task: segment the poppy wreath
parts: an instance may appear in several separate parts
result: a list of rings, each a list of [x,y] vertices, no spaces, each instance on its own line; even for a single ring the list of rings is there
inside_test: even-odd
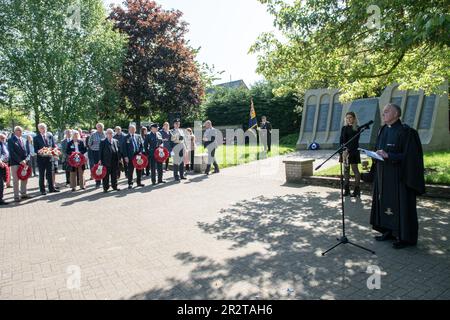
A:
[[[74,152],[69,156],[68,161],[69,166],[76,168],[78,168],[86,164],[86,158],[82,153],[78,152]]]
[[[4,168],[6,173],[4,177],[4,182],[8,185],[9,185],[11,177],[10,170],[10,169],[8,165],[5,165]],[[3,183],[2,181],[1,183]]]
[[[163,147],[160,147],[155,150],[154,155],[155,160],[159,163],[163,163],[167,160],[169,156],[169,152],[167,148]]]
[[[138,170],[142,170],[146,168],[148,164],[148,157],[143,154],[138,154],[134,156],[132,160],[133,166]]]
[[[32,173],[32,169],[31,166],[20,164],[18,167],[17,176],[19,180],[24,180],[22,181],[28,180]]]
[[[95,164],[91,170],[91,176],[95,181],[99,181],[103,179],[107,174],[107,168],[104,166],[97,163],[96,166]]]

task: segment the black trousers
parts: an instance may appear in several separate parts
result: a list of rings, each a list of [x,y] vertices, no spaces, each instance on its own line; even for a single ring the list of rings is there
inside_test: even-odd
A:
[[[205,173],[209,173],[211,168],[211,161],[214,167],[216,173],[217,172],[219,171],[219,167],[216,161],[215,156],[216,149],[212,149],[214,150],[211,150],[211,155],[212,156],[208,157],[208,163],[206,167]]]
[[[133,177],[135,169],[131,160],[131,158],[127,165],[128,181],[128,185],[133,185]],[[138,185],[141,184],[141,181],[143,170],[136,170],[137,179],[137,183]]]
[[[118,165],[112,165],[111,167],[107,167],[107,173],[105,177],[102,182],[103,184],[103,188],[104,190],[108,190],[110,187],[110,182],[111,180],[111,185],[113,189],[117,189],[118,172],[119,170]]]
[[[158,183],[162,181],[163,179],[163,167],[162,163],[156,161],[153,155],[151,156],[149,156],[149,160],[151,171],[151,179],[153,184],[157,183],[156,182],[156,172],[158,176]]]
[[[6,170],[4,168],[0,168],[0,200],[4,199],[3,198],[4,192],[4,181],[6,177]]]
[[[39,184],[40,192],[45,192],[45,178],[47,181],[47,183],[49,191],[54,191],[53,176],[52,177],[53,171],[53,164],[51,161],[50,157],[41,157],[39,155],[37,161],[39,173]]]
[[[91,150],[92,156],[93,166],[92,164],[91,168],[100,161],[100,151],[97,151]],[[96,185],[98,188],[101,184],[101,181],[96,181]]]
[[[181,161],[178,165],[177,162],[177,157],[174,157],[173,162],[173,166],[174,178],[177,180],[181,178],[184,178],[184,164],[183,157],[184,149],[181,149],[179,152],[179,157],[178,161],[182,160]]]

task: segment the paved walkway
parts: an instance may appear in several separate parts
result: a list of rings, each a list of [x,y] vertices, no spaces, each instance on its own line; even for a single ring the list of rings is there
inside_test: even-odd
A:
[[[376,250],[376,256],[348,245],[339,247],[323,258],[320,253],[332,245],[341,231],[338,190],[313,186],[301,187],[284,184],[284,173],[278,157],[223,170],[221,174],[208,177],[201,175],[190,176],[190,180],[177,184],[171,181],[166,185],[154,188],[145,180],[146,187],[104,195],[100,190],[95,190],[90,182],[87,191],[72,193],[65,189],[62,193],[36,197],[18,205],[11,205],[0,210],[0,299],[267,299],[450,299],[450,207],[448,201],[421,199],[419,203],[420,237],[418,247],[396,251],[387,243],[378,243],[373,240],[374,233],[369,226],[370,197],[364,194],[361,200],[350,200],[346,202],[348,235],[352,241]],[[367,279],[378,275],[367,272],[369,266],[378,266],[381,289],[368,290]],[[36,195],[36,178],[30,181],[31,193]],[[11,188],[6,197],[11,199]]]

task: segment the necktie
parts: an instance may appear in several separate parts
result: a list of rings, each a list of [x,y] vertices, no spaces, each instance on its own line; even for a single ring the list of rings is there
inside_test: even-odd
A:
[[[135,139],[135,137],[136,136],[132,135],[133,144],[134,150],[134,152],[137,152],[137,143]]]
[[[19,143],[22,149],[24,149],[24,145],[21,137],[18,138],[19,142]]]
[[[48,142],[46,137],[44,136],[46,135],[42,135],[43,141],[44,139],[45,146],[48,146]]]

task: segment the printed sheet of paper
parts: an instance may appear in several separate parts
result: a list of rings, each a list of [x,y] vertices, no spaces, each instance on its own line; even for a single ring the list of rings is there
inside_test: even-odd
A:
[[[363,152],[368,156],[375,159],[382,161],[384,161],[384,159],[379,155],[375,152],[368,150],[360,148],[359,150]]]

